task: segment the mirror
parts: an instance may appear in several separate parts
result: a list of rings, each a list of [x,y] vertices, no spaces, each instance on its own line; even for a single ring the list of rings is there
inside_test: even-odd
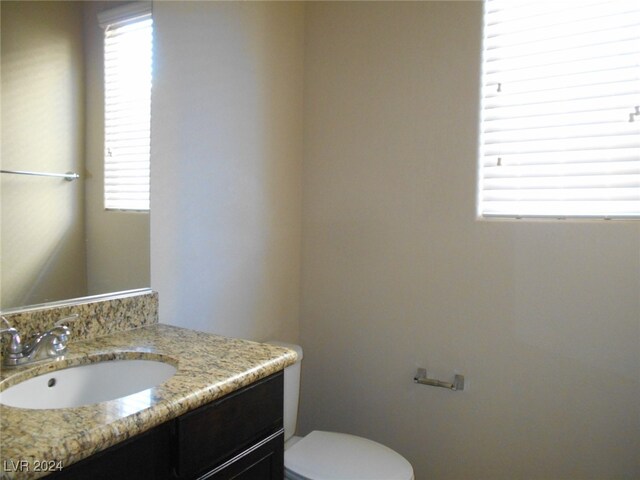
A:
[[[149,287],[149,212],[104,211],[103,202],[103,141],[104,137],[103,74],[103,32],[97,21],[97,12],[123,4],[119,2],[35,1],[4,1],[0,2],[1,34],[1,87],[2,153],[0,169],[4,171],[29,171],[60,174],[75,172],[80,178],[70,181],[59,177],[0,173],[0,309],[4,311],[29,305],[145,287]]]

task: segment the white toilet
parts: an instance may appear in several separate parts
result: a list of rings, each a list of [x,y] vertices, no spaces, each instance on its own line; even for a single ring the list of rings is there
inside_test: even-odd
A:
[[[284,370],[284,419],[285,441],[285,479],[296,480],[414,480],[412,466],[406,459],[386,446],[364,438],[352,435],[332,432],[314,431],[303,437],[294,436],[296,427],[299,395],[301,362],[303,355],[302,348],[296,345],[273,341],[267,343],[288,348],[296,351],[298,355],[297,362]]]

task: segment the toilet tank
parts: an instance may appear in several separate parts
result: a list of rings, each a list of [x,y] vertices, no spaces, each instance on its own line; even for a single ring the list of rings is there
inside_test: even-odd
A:
[[[285,434],[285,441],[289,439],[295,434],[297,421],[300,385],[301,363],[303,356],[303,351],[301,346],[277,341],[270,341],[265,342],[272,345],[281,346],[296,351],[298,357],[296,362],[284,369],[284,413],[283,419]]]

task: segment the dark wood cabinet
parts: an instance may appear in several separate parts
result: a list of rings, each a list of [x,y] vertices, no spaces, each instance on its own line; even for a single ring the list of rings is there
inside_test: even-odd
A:
[[[110,479],[188,480],[194,479],[282,480],[284,472],[284,432],[282,427],[283,405],[283,373],[279,372],[268,377],[103,451],[53,474],[48,478],[105,480]]]
[[[173,468],[171,461],[171,447],[172,443],[171,422],[168,422],[93,455],[75,464],[65,467],[60,471],[52,474],[46,478],[88,480],[137,479],[171,480],[175,479],[172,472]]]
[[[280,431],[275,434],[265,439],[251,448],[244,451],[227,462],[199,477],[199,480],[209,479],[214,480],[232,479],[237,480],[282,480],[284,469],[284,433]]]
[[[232,457],[238,450],[246,450],[282,428],[283,376],[280,375],[250,386],[188,413],[176,419],[176,428],[178,456],[177,471],[179,478],[192,478]]]

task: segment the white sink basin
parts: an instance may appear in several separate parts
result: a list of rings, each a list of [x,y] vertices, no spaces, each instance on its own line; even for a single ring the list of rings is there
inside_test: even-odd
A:
[[[177,369],[171,364],[154,360],[108,360],[54,371],[31,378],[8,388],[0,393],[0,403],[12,407],[31,409],[45,409],[72,408],[111,400],[131,395],[159,385],[173,376]]]

